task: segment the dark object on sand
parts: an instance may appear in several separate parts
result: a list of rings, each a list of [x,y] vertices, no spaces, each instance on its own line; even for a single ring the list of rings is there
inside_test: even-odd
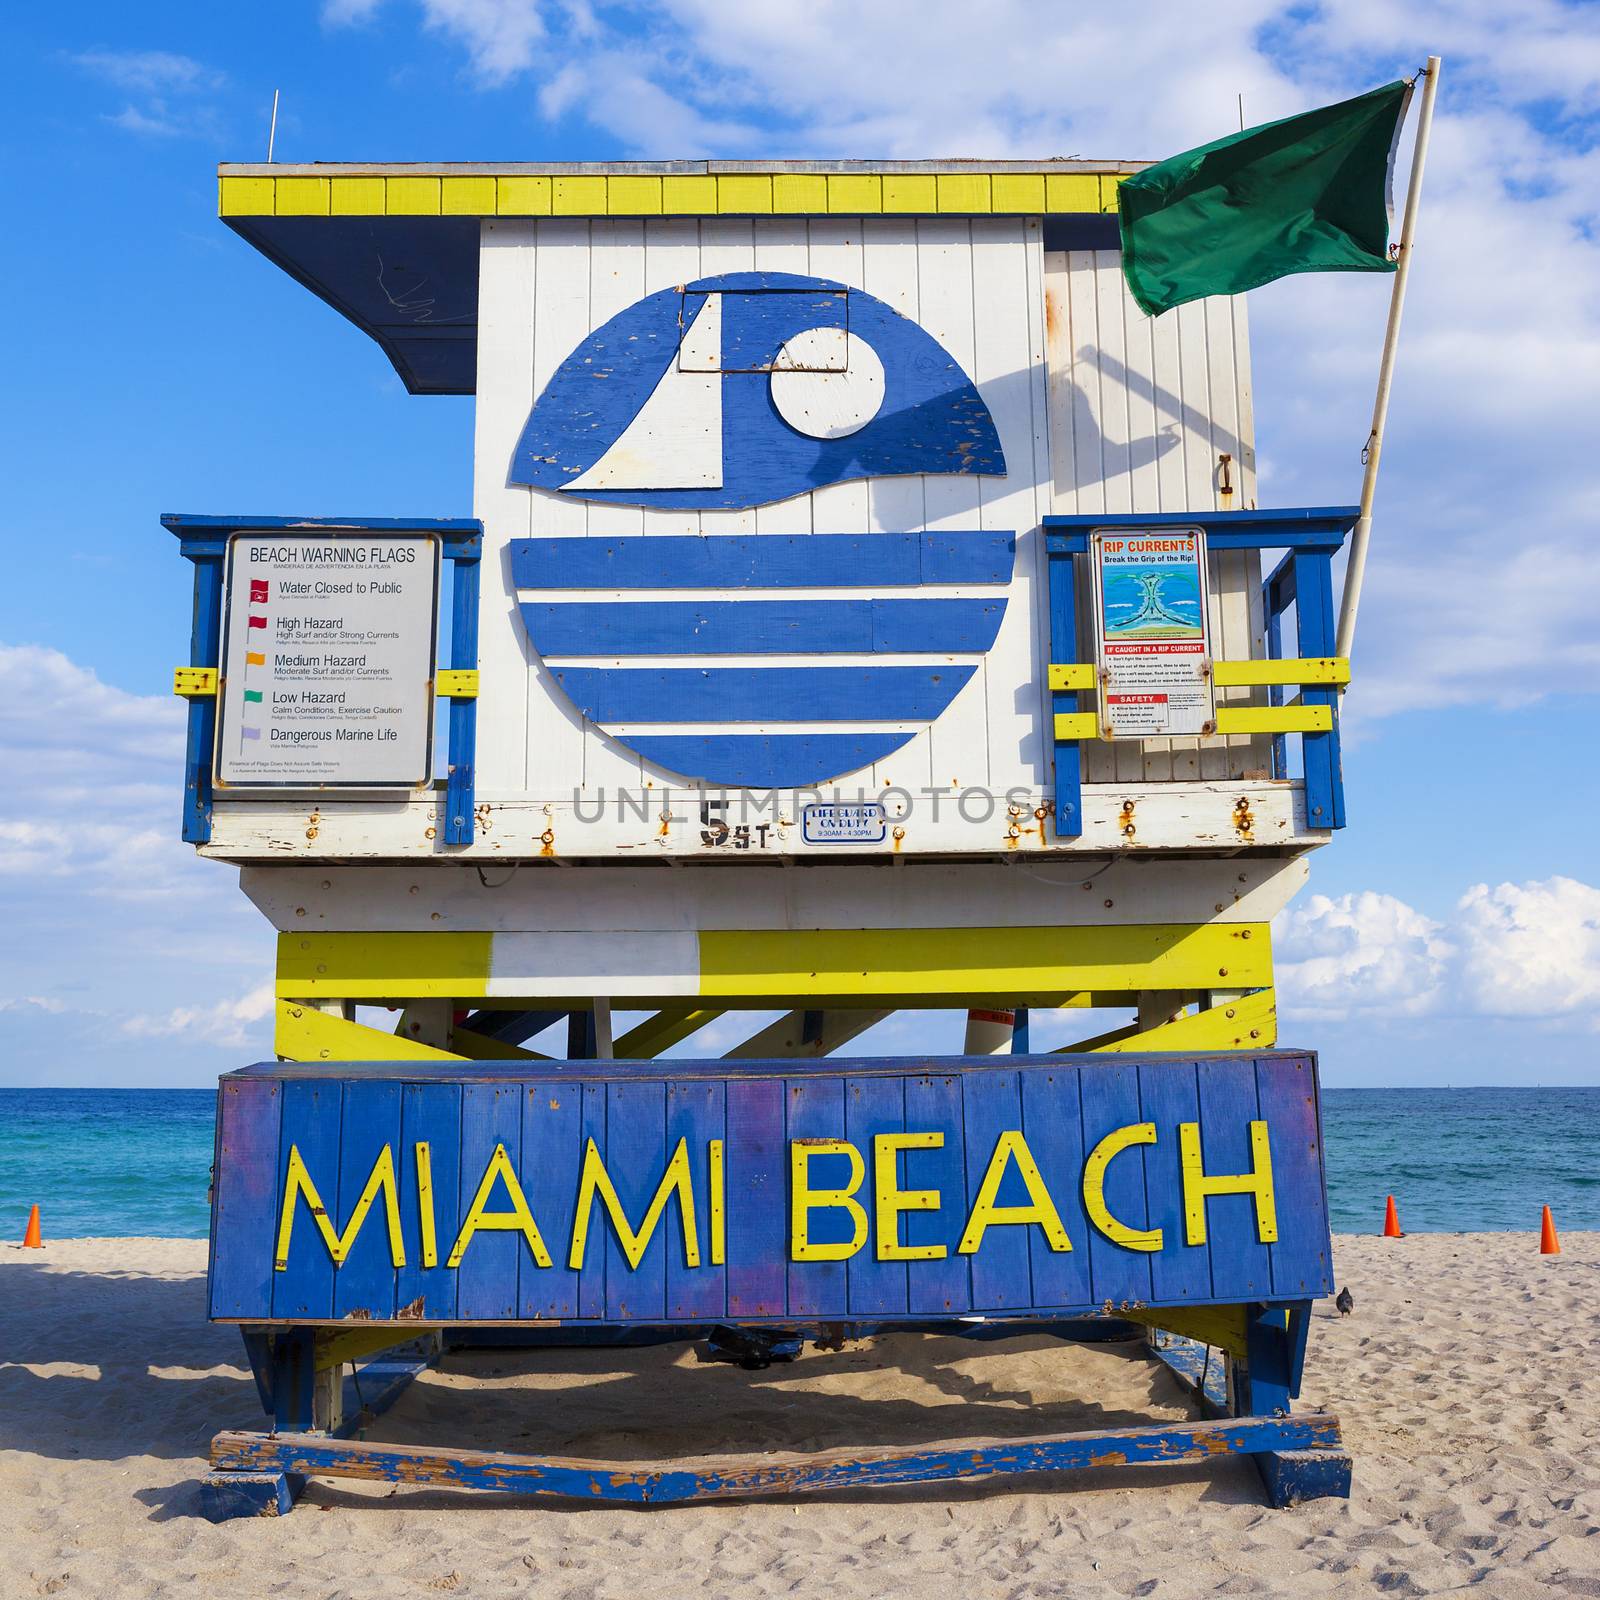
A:
[[[1347,1286],[1341,1289],[1335,1299],[1335,1306],[1341,1316],[1349,1315],[1353,1311],[1354,1300]]]

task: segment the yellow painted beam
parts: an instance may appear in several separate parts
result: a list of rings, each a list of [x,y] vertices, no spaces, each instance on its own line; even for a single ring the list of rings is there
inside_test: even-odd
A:
[[[438,697],[465,699],[477,698],[479,693],[479,673],[477,669],[437,669],[435,677],[435,692]]]
[[[494,215],[497,205],[496,179],[491,175],[446,175],[441,180],[440,205],[441,215]]]
[[[1194,1014],[1177,1017],[1171,1021],[1094,1046],[1081,1046],[1109,1053],[1152,1051],[1221,1051],[1272,1047],[1276,1042],[1275,990],[1270,987]]]
[[[1054,736],[1056,740],[1082,740],[1097,739],[1100,733],[1098,715],[1094,712],[1076,712],[1072,713],[1057,713],[1054,718]]]
[[[330,179],[330,210],[332,215],[383,215],[386,207],[386,182],[382,176],[343,176]]]
[[[662,189],[660,176],[619,174],[609,176],[607,186],[607,212],[612,215],[644,216],[662,214]]]
[[[1315,706],[1298,705],[1278,707],[1240,707],[1218,706],[1216,714],[1216,730],[1218,734],[1246,734],[1331,731],[1333,724],[1333,708],[1322,704]]]
[[[1096,687],[1097,675],[1094,663],[1073,663],[1069,664],[1051,664],[1048,668],[1048,686],[1051,691],[1087,690]]]
[[[451,1029],[450,1042],[454,1049],[462,1058],[470,1060],[519,1060],[542,1061],[553,1059],[547,1055],[480,1034],[463,1027],[455,1027]]]
[[[330,187],[328,178],[296,176],[283,176],[276,180],[274,199],[274,213],[279,216],[300,215],[305,216],[328,215],[330,211]]]
[[[552,215],[590,216],[605,215],[607,208],[607,177],[603,175],[572,174],[555,176],[553,180]]]
[[[496,179],[496,212],[503,216],[542,216],[551,214],[552,198],[551,178],[543,175],[502,175]]]
[[[1269,929],[1266,923],[1243,924],[1088,926],[1042,928],[874,929],[704,931],[700,932],[700,995],[706,999],[785,993],[881,998],[885,1003],[913,996],[1060,993],[1090,989],[1134,991],[1264,987],[1272,982]]]
[[[759,174],[723,174],[716,178],[716,211],[723,213],[746,214],[767,214],[773,211],[772,176]]]
[[[889,213],[917,213],[932,214],[938,211],[937,178],[931,173],[910,174],[885,174],[883,178],[883,210]]]
[[[314,1336],[313,1368],[320,1372],[402,1345],[408,1344],[423,1336],[438,1331],[434,1325],[408,1324],[343,1329],[319,1329]]]
[[[835,213],[879,213],[883,208],[882,179],[878,174],[830,174],[827,178],[827,202],[829,211]]]
[[[996,173],[990,179],[992,206],[995,212],[1042,214],[1046,209],[1046,180],[1043,174]]]
[[[278,936],[276,993],[285,997],[320,995],[344,999],[481,998],[487,995],[492,934],[483,932],[402,933],[320,933],[284,932]]]
[[[717,210],[717,177],[710,175],[663,175],[663,213],[677,215],[714,215]]]
[[[1247,1311],[1244,1305],[1198,1306],[1126,1309],[1119,1306],[1116,1314],[1129,1320],[1198,1341],[1241,1360],[1246,1357]]]
[[[219,672],[216,667],[175,667],[173,681],[173,694],[179,696],[207,697],[216,695],[219,687]]]
[[[826,174],[783,173],[773,175],[772,183],[774,212],[788,214],[814,214],[827,212],[829,204],[829,184]]]
[[[940,213],[989,213],[992,208],[990,175],[978,172],[937,173],[937,206]]]
[[[1350,667],[1347,659],[1335,657],[1270,660],[1214,661],[1213,680],[1218,687],[1280,685],[1344,685],[1350,683]]]
[[[721,1009],[693,1008],[670,1008],[661,1010],[614,1041],[613,1054],[616,1059],[647,1059],[655,1057],[725,1014]]]
[[[269,177],[224,175],[219,178],[219,215],[225,217],[239,215],[272,216],[274,208],[274,179]]]
[[[1051,213],[1097,213],[1101,206],[1099,177],[1094,174],[1049,174],[1046,178],[1046,212]]]
[[[318,1011],[315,1006],[290,999],[277,1001],[274,1052],[291,1061],[341,1060],[346,1061],[462,1061],[467,1058],[341,1017]]]
[[[438,215],[441,209],[441,179],[436,176],[391,176],[386,179],[386,213],[392,215]]]

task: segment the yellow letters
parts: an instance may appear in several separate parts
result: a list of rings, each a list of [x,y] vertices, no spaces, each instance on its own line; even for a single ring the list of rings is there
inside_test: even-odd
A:
[[[868,1221],[864,1208],[852,1198],[864,1179],[865,1168],[862,1156],[853,1144],[836,1139],[811,1139],[791,1142],[791,1254],[795,1261],[846,1260],[860,1249],[867,1235]],[[845,1209],[853,1220],[853,1237],[849,1243],[810,1243],[808,1229],[810,1210],[827,1208]],[[850,1164],[850,1180],[843,1189],[811,1189],[809,1182],[809,1163],[815,1156],[844,1155]]]
[[[423,1268],[435,1268],[438,1261],[435,1217],[432,1188],[431,1165],[431,1145],[427,1142],[415,1142],[414,1149],[416,1167],[422,1262]]]
[[[552,1262],[503,1144],[497,1144],[479,1185],[471,1207],[447,1260],[447,1268],[454,1269],[458,1267],[471,1240],[477,1231],[518,1231],[522,1233],[538,1266],[548,1269]],[[487,1212],[485,1208],[497,1176],[503,1181],[512,1204],[510,1212]]]
[[[913,1149],[935,1149],[944,1147],[943,1132],[884,1133],[874,1137],[874,1178],[877,1239],[876,1255],[879,1260],[928,1260],[945,1258],[948,1249],[942,1244],[915,1246],[901,1244],[899,1236],[899,1217],[902,1212],[940,1209],[940,1193],[934,1190],[901,1191],[898,1185],[898,1151]]]
[[[712,1266],[724,1265],[726,1232],[724,1145],[722,1140],[710,1140],[708,1145],[709,1193],[709,1259]]]
[[[638,1267],[672,1192],[677,1192],[686,1265],[691,1268],[700,1266],[699,1243],[686,1139],[680,1138],[637,1233],[631,1227],[593,1139],[587,1141],[568,1264],[573,1270],[583,1267],[588,1228],[596,1192],[601,1197],[631,1270]],[[713,1250],[720,1260],[721,1243],[719,1226],[713,1221]],[[713,1169],[720,1178],[720,1144]]]
[[[1204,1171],[1198,1122],[1179,1123],[1180,1148],[1187,1244],[1200,1245],[1207,1242],[1205,1202],[1209,1195],[1248,1193],[1254,1197],[1258,1239],[1263,1245],[1277,1242],[1278,1234],[1267,1122],[1253,1119],[1249,1124],[1253,1169],[1246,1174],[1209,1176]]]
[[[1051,1249],[1057,1253],[1071,1251],[1072,1245],[1021,1131],[1010,1131],[1000,1134],[958,1247],[958,1254],[974,1254],[980,1248],[986,1229],[994,1225],[1038,1223],[1043,1230]],[[1008,1162],[1014,1159],[1031,1201],[1027,1206],[1003,1207],[994,1204]]]
[[[391,1259],[397,1269],[405,1264],[393,1159],[390,1147],[385,1143],[373,1166],[343,1235],[337,1234],[296,1146],[292,1144],[288,1160],[284,1195],[274,1261],[275,1271],[287,1270],[297,1200],[302,1195],[335,1266],[343,1263],[356,1239],[380,1189],[384,1195]]]
[[[1114,1130],[1099,1141],[1085,1163],[1083,1179],[1083,1196],[1086,1210],[1095,1227],[1115,1243],[1135,1251],[1152,1252],[1161,1251],[1163,1244],[1162,1229],[1142,1230],[1123,1223],[1110,1212],[1105,1200],[1104,1189],[1107,1168],[1114,1157],[1131,1146],[1156,1143],[1157,1136],[1154,1124],[1147,1122],[1122,1127]]]

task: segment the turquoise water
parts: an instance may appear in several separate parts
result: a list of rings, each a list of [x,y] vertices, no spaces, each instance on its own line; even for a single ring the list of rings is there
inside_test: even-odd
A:
[[[1549,1203],[1561,1229],[1600,1229],[1600,1087],[1593,1088],[1326,1090],[1323,1096],[1330,1205],[1335,1232],[1375,1232],[1381,1225],[1384,1197],[1394,1192],[1406,1231],[1537,1230],[1541,1205]],[[207,1090],[0,1089],[0,1235],[20,1238],[30,1203],[41,1203],[46,1236],[121,1235],[205,1236],[207,1229],[207,1187],[212,1156],[214,1094]]]

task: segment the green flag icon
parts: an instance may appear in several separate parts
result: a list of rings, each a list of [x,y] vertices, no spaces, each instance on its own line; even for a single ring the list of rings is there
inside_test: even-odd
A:
[[[1409,83],[1398,81],[1352,99],[1308,113],[1251,128],[1173,157],[1124,180],[1118,190],[1123,269],[1133,297],[1150,316],[1205,296],[1240,293],[1294,273],[1314,271],[1392,272],[1388,252],[1389,202],[1394,150],[1411,92]]]

